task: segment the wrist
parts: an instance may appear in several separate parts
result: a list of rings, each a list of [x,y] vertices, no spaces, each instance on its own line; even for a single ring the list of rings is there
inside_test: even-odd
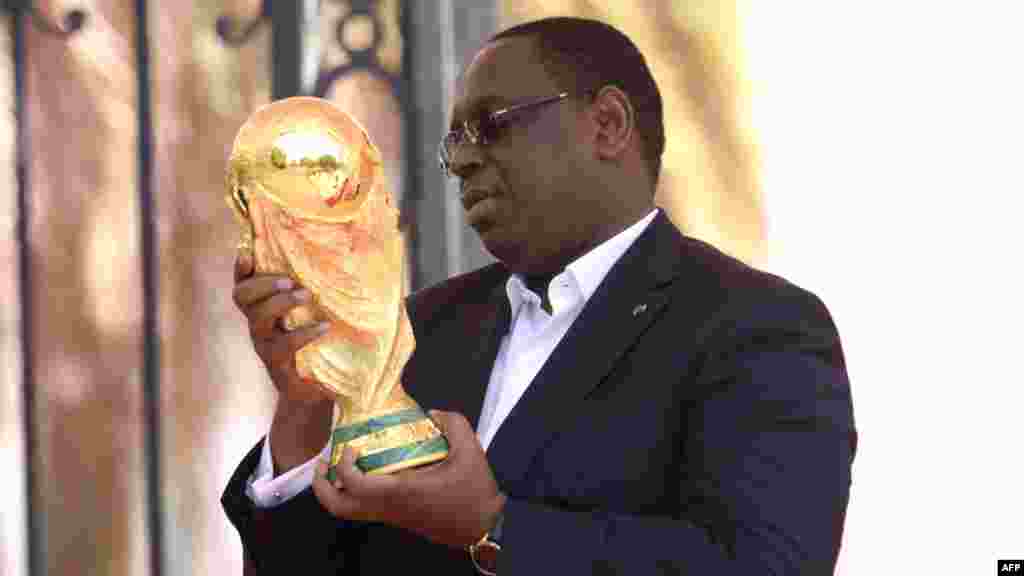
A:
[[[504,516],[504,510],[507,498],[504,494],[499,493],[496,499],[494,508],[490,512],[486,518],[485,526],[486,530],[485,535],[489,535],[493,538],[500,537],[500,530],[503,524]]]
[[[276,404],[274,418],[298,422],[322,419],[324,413],[330,414],[334,403],[333,399],[326,397],[321,397],[314,400],[301,398],[297,400],[279,393]]]
[[[504,509],[507,499],[504,495],[499,493],[495,506],[485,518],[484,524],[487,528],[482,537],[467,547],[470,558],[479,575],[486,576],[496,576],[497,570],[498,555],[501,549],[502,535],[504,520]]]
[[[319,454],[329,438],[333,402],[328,400],[320,403],[296,403],[279,401],[274,414],[269,437],[271,453],[275,477],[300,465]]]

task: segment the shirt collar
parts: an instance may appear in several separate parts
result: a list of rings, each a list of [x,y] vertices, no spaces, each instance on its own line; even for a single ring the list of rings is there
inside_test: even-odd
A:
[[[658,213],[658,208],[656,208],[638,221],[571,262],[558,277],[567,274],[577,285],[582,295],[583,303],[587,302],[615,264],[625,253],[650,224]],[[517,315],[520,307],[526,298],[537,298],[527,287],[521,275],[513,274],[506,283],[506,290],[513,318]]]

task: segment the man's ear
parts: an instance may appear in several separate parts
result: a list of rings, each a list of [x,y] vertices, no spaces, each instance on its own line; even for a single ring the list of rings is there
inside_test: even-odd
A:
[[[595,95],[591,111],[591,118],[595,128],[595,148],[599,160],[618,160],[630,145],[635,129],[635,112],[628,95],[619,88],[612,86],[606,86]]]

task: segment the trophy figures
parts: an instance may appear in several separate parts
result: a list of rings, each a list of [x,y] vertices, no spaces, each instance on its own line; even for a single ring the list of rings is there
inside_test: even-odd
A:
[[[435,425],[402,388],[399,376],[416,343],[404,306],[404,246],[398,227],[398,213],[386,188],[380,153],[359,124],[347,114],[322,98],[293,97],[272,103],[254,112],[236,135],[227,170],[227,199],[242,229],[239,250],[251,251],[257,273],[285,274],[312,293],[312,303],[292,310],[285,318],[283,329],[289,330],[323,321],[330,322],[330,330],[297,352],[295,360],[298,374],[335,397],[331,439],[331,478],[346,444],[356,451],[358,467],[368,474],[383,474],[443,459],[447,455],[448,443]]]

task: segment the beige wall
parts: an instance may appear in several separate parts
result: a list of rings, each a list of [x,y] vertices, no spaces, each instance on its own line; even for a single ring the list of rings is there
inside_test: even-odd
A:
[[[138,574],[146,571],[141,404],[141,292],[138,239],[136,107],[132,1],[103,0],[85,4],[90,17],[85,29],[67,41],[29,30],[26,77],[31,125],[32,248],[36,307],[32,312],[37,385],[39,473],[49,574]],[[163,2],[152,9],[153,72],[160,287],[165,508],[169,559],[176,574],[207,573],[241,567],[237,542],[220,513],[217,497],[231,463],[258,434],[260,416],[266,417],[271,396],[230,301],[233,224],[220,197],[225,151],[236,128],[251,109],[268,98],[266,30],[241,49],[221,46],[213,35],[213,18],[223,10],[251,11],[259,2]],[[17,372],[4,369],[3,448],[5,462],[19,463],[21,424]],[[20,568],[17,532],[24,529],[19,511],[9,510],[4,515],[6,570]],[[0,347],[5,357],[20,360],[15,315],[5,315]],[[14,274],[5,277],[2,296],[5,310],[15,310]],[[8,234],[0,242],[5,269],[13,271],[15,248]],[[6,175],[1,196],[13,207],[14,186]],[[55,15],[61,3],[48,4]],[[239,434],[226,434],[234,424]]]

